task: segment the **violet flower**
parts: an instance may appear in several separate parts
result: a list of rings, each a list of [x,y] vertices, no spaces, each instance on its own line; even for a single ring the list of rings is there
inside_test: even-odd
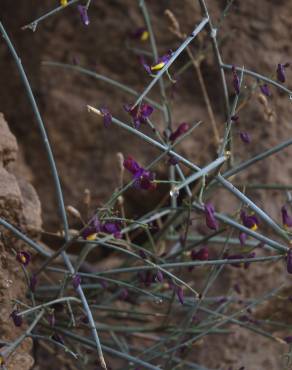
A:
[[[168,165],[169,164],[173,166],[177,165],[179,162],[179,161],[175,156],[171,155],[169,155],[168,161]]]
[[[208,247],[202,247],[199,251],[193,250],[191,252],[191,256],[192,260],[202,260],[200,261],[208,260],[209,256],[209,252]]]
[[[76,274],[76,276],[75,274],[72,280],[72,284],[75,290],[77,290],[81,283],[81,279],[80,275]]]
[[[19,315],[17,310],[13,310],[10,315],[10,317],[11,317],[13,321],[15,326],[17,327],[21,327],[21,326],[23,322],[22,317]]]
[[[268,97],[271,97],[272,94],[271,93],[268,85],[266,84],[262,84],[264,85],[260,85],[260,89],[263,94]]]
[[[175,131],[169,136],[169,140],[172,142],[174,142],[179,137],[185,133],[189,130],[189,124],[185,123],[181,123]]]
[[[16,256],[16,260],[22,264],[23,266],[27,266],[29,263],[31,259],[31,255],[28,252],[24,251],[19,251]]]
[[[239,95],[240,93],[240,81],[238,76],[237,73],[235,66],[233,64],[232,68],[233,80],[233,86],[236,94]]]
[[[278,64],[277,69],[277,77],[278,81],[282,82],[283,84],[286,80],[285,69],[286,68],[291,64],[288,63],[284,63],[286,64]]]
[[[105,233],[114,235],[114,237],[119,239],[122,237],[121,230],[122,227],[120,222],[116,221],[117,222],[106,222],[102,225],[101,230],[102,231]]]
[[[151,105],[144,103],[143,103],[139,106],[135,106],[137,107],[132,108],[132,105],[126,104],[124,106],[125,111],[131,115],[133,122],[134,126],[138,129],[141,125],[147,123],[147,120],[150,116],[153,113],[154,109]]]
[[[258,228],[259,222],[257,216],[253,214],[248,216],[245,210],[242,210],[240,214],[241,219],[244,226],[254,231],[256,231]]]
[[[97,216],[94,216],[89,222],[88,226],[84,229],[81,235],[86,240],[92,240],[96,238],[96,234],[101,231],[101,225],[99,220]]]
[[[292,342],[292,336],[288,336],[284,338],[284,340],[287,344],[291,344]]]
[[[104,127],[105,126],[107,128],[111,125],[112,121],[112,116],[110,112],[107,108],[101,108],[99,109],[103,116]]]
[[[176,291],[177,295],[178,298],[180,303],[183,305],[184,303],[184,295],[183,288],[181,287],[177,287]]]
[[[164,55],[158,59],[155,63],[150,66],[145,62],[144,58],[141,58],[141,62],[148,74],[151,74],[159,71],[167,64],[170,59],[172,55],[172,52],[168,52],[170,53]]]
[[[129,294],[127,289],[125,288],[123,288],[120,293],[119,296],[120,299],[122,300],[126,300],[128,298]]]
[[[287,272],[291,274],[292,272],[292,249],[288,249],[290,250],[288,251],[286,259],[287,263]]]
[[[77,9],[78,9],[82,22],[85,26],[88,26],[90,22],[88,15],[87,7],[86,6],[78,5]]]
[[[158,270],[156,276],[157,281],[161,283],[163,282],[164,278],[163,274],[161,270]]]
[[[219,226],[214,214],[215,212],[214,206],[210,203],[206,203],[204,207],[205,216],[206,220],[206,224],[210,229],[214,230],[218,230]]]
[[[247,144],[249,144],[251,141],[251,137],[249,133],[247,132],[240,132],[240,137],[243,142]]]
[[[246,257],[247,258],[252,258],[256,257],[256,253],[254,252],[249,253]],[[248,261],[244,263],[244,268],[246,269],[250,266],[251,262],[248,262]]]
[[[240,232],[239,235],[239,239],[241,246],[244,246],[247,239],[247,234],[243,232]]]
[[[148,40],[149,38],[149,33],[145,27],[140,27],[134,31],[131,35],[132,38],[144,42]]]
[[[242,254],[235,254],[227,256],[227,259],[230,260],[243,259],[245,256]],[[229,264],[233,267],[239,268],[243,266],[243,263],[239,262],[236,262]]]
[[[155,178],[155,174],[154,173],[147,170],[146,170],[142,167],[130,156],[129,156],[124,160],[123,164],[124,168],[126,168],[133,176],[134,181],[135,179],[134,186],[137,188],[143,190],[154,190],[156,187],[156,183],[154,182]]]
[[[285,228],[287,228],[292,227],[292,217],[288,214],[288,210],[286,206],[284,206],[281,208],[282,218],[282,222]]]

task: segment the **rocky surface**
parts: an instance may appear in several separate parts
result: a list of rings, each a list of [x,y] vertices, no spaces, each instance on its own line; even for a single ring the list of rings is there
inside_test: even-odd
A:
[[[0,217],[4,219],[31,236],[36,237],[40,231],[41,225],[41,209],[39,199],[33,187],[22,178],[19,180],[13,172],[18,150],[16,139],[10,130],[4,118],[3,114],[0,114],[0,176],[1,180],[0,193]],[[20,328],[15,327],[10,315],[15,306],[15,300],[25,301],[25,295],[27,284],[21,265],[16,261],[15,252],[22,250],[28,250],[24,244],[13,237],[11,233],[1,227],[0,254],[0,318],[1,340],[10,342],[16,339],[25,329],[25,324]],[[13,352],[9,358],[5,359],[6,365],[9,370],[27,370],[31,368],[34,361],[31,355],[32,344],[31,340],[26,339],[15,352]]]

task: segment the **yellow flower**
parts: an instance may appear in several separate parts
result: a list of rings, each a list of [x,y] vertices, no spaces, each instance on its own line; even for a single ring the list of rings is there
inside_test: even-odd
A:
[[[86,240],[91,241],[96,240],[97,234],[98,233],[94,233],[89,235],[86,237]]]
[[[67,6],[68,4],[68,0],[60,0],[61,7],[62,6]]]

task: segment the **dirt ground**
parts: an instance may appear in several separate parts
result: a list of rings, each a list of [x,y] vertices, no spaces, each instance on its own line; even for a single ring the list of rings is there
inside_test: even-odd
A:
[[[108,84],[66,69],[43,65],[44,60],[71,64],[74,58],[82,66],[117,80],[141,92],[149,79],[139,62],[138,57],[129,46],[142,47],[128,37],[131,32],[145,23],[135,0],[92,1],[90,12],[91,25],[87,28],[81,23],[75,7],[69,8],[39,24],[35,32],[20,29],[59,2],[46,0],[37,5],[35,1],[18,1],[17,8],[12,0],[1,0],[1,20],[14,43],[29,77],[51,140],[64,192],[66,204],[81,208],[84,190],[90,188],[95,206],[104,203],[118,184],[118,172],[117,153],[130,154],[145,166],[158,155],[155,149],[116,127],[105,128],[97,117],[87,112],[86,105],[107,106],[114,115],[127,122],[129,118],[123,109],[123,104],[132,102],[132,98]],[[8,152],[13,154],[14,166],[7,168],[4,157],[0,184],[1,204],[1,214],[18,225],[20,217],[26,217],[23,223],[31,232],[40,229],[42,221],[45,230],[57,231],[60,224],[50,171],[33,114],[13,62],[5,44],[0,42],[0,107],[18,144],[18,150],[15,140]],[[291,42],[292,34],[291,22],[292,2],[288,0],[250,0],[240,1],[236,0],[218,33],[224,62],[241,66],[268,76],[274,76],[277,64],[290,62],[292,50]],[[234,370],[244,365],[246,370],[282,369],[281,355],[287,348],[270,340],[236,327],[234,336],[222,341],[216,337],[210,337],[207,342],[193,347],[196,361],[212,368],[227,370],[232,365]],[[235,134],[235,164],[292,137],[291,125],[292,103],[288,96],[272,87],[272,95],[266,107],[260,103],[255,93],[248,105],[240,113],[239,129],[251,133],[252,143],[245,146]],[[195,71],[190,68],[179,76],[176,92],[172,102],[174,127],[183,122],[203,121],[202,125],[179,147],[179,151],[201,167],[217,155],[213,142],[211,126]],[[160,55],[180,45],[177,38],[168,31],[169,21],[164,14],[165,9],[171,9],[178,19],[184,32],[188,34],[200,20],[200,9],[196,0],[147,0]],[[292,147],[282,152],[261,162],[231,180],[238,184],[247,182],[291,184],[292,166]],[[226,278],[230,287],[234,284],[234,279],[244,281],[248,295],[259,294],[273,287],[275,282],[287,279],[282,265],[278,264],[267,269],[255,265],[248,276],[229,271]],[[202,71],[221,135],[224,119],[222,92],[212,52],[209,47],[202,63]],[[281,223],[280,207],[285,200],[285,193],[278,191],[247,190],[247,194],[276,220]],[[127,197],[127,209],[131,214],[147,212],[157,200],[131,192]],[[40,201],[29,205],[24,211],[20,184],[29,181],[36,190]],[[225,212],[232,211],[238,204],[223,190],[215,200],[217,207]],[[208,0],[211,16],[216,24],[227,2]],[[15,194],[7,215],[5,202],[10,202],[10,193],[6,195],[6,177]],[[184,53],[170,70],[173,74],[189,60]],[[199,45],[209,38],[206,33],[191,46],[195,55],[199,54]],[[155,169],[159,177],[164,177],[168,170],[164,161]],[[18,286],[9,290],[15,298],[24,287],[20,281]],[[162,129],[162,117],[156,111],[152,119]],[[6,306],[8,302],[4,287],[0,287],[0,297]],[[292,88],[292,71],[287,67],[287,86]],[[151,96],[159,102],[159,89],[155,88]],[[14,274],[15,267],[12,262],[6,274]],[[243,85],[250,86],[255,79],[246,78]],[[8,129],[0,127],[0,139]],[[2,248],[1,256],[5,259],[8,252]],[[227,73],[228,82],[231,87],[231,73]],[[156,197],[163,197],[163,187]],[[17,186],[15,174],[21,179]],[[285,311],[283,321],[289,314]],[[273,112],[269,117],[267,111]]]

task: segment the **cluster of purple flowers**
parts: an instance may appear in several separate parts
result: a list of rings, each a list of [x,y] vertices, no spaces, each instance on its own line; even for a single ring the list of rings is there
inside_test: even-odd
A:
[[[141,125],[141,124],[145,124],[150,116],[153,112],[154,108],[150,105],[145,103],[143,103],[139,106],[135,106],[137,107],[132,108],[132,105],[128,104],[125,104],[124,107],[125,111],[130,114],[132,118],[134,126],[138,129]]]
[[[97,216],[94,216],[89,223],[89,225],[84,229],[82,233],[82,237],[87,240],[92,240],[96,239],[96,234],[100,232],[101,232],[108,234],[112,234],[115,238],[121,238],[122,236],[121,232],[122,226],[121,222],[119,221],[110,221],[100,222],[100,221]]]
[[[123,164],[124,168],[128,170],[133,176],[134,182],[134,186],[139,189],[146,190],[152,190],[156,189],[156,183],[154,182],[155,178],[155,174],[153,172],[146,170],[142,167],[130,156],[129,156],[124,160]]]

